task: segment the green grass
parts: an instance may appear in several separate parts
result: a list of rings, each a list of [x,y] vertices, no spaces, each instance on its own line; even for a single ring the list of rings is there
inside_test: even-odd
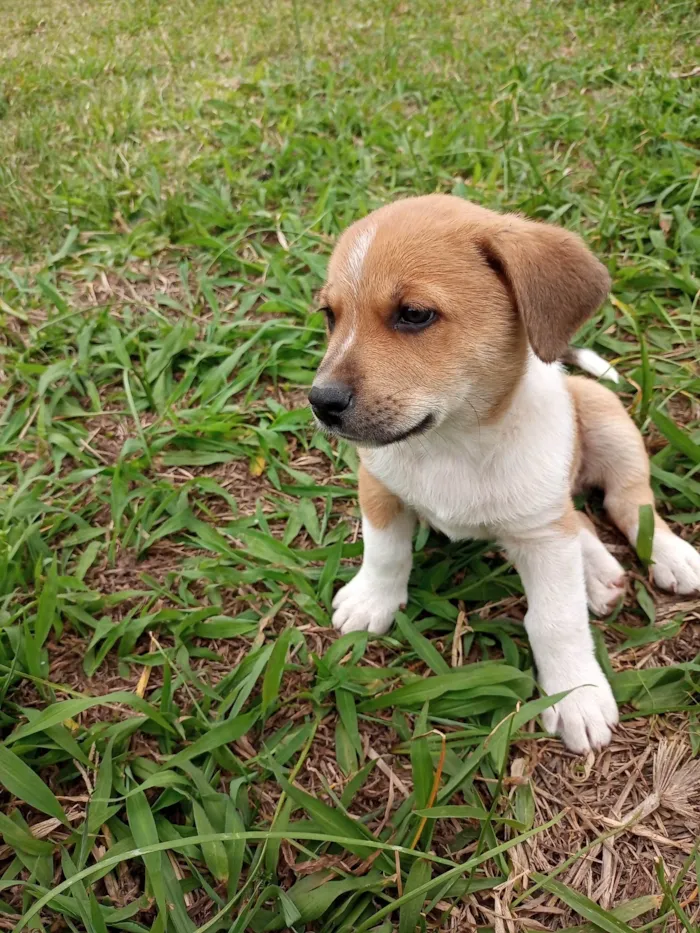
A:
[[[0,392],[0,758],[1,808],[0,921],[17,929],[91,931],[381,931],[446,930],[471,894],[484,899],[511,875],[510,847],[528,833],[546,838],[547,825],[535,817],[533,784],[506,785],[512,742],[537,742],[538,699],[517,608],[520,583],[485,544],[450,545],[420,532],[409,608],[390,635],[371,643],[364,634],[333,638],[328,613],[332,593],[358,556],[353,452],[314,435],[302,400],[323,348],[322,318],[310,314],[333,240],[345,224],[396,195],[441,190],[578,229],[614,275],[614,297],[578,337],[613,360],[626,378],[622,396],[650,440],[654,484],[664,513],[693,536],[700,520],[697,339],[700,260],[697,83],[687,77],[700,28],[693,3],[580,3],[308,2],[46,2],[5,0],[0,31]],[[667,668],[634,668],[634,650],[684,631],[688,604],[655,623],[655,602],[641,581],[620,615],[597,628],[599,645],[627,719],[673,723],[698,754],[699,658],[689,654]],[[584,848],[554,872],[531,879],[590,930],[624,931],[640,915],[653,930],[682,929],[694,914],[679,892],[699,871],[692,855],[642,898],[601,907],[560,879]],[[406,791],[385,814],[389,782],[366,748],[385,750]]]

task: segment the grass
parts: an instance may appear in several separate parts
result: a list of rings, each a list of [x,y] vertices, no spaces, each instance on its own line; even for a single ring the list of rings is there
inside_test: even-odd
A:
[[[662,599],[616,535],[601,527],[636,574],[625,606],[594,633],[625,716],[617,742],[594,762],[577,762],[538,730],[540,710],[522,620],[520,581],[487,544],[451,545],[420,531],[409,607],[389,636],[334,638],[327,615],[333,592],[360,557],[352,451],[313,434],[303,397],[323,348],[322,320],[310,311],[334,237],[347,222],[399,194],[443,190],[580,230],[614,275],[613,298],[578,337],[610,359],[625,376],[621,394],[647,437],[660,509],[691,540],[700,527],[698,321],[698,93],[690,73],[699,26],[694,4],[436,2],[244,3],[131,0],[85,4],[5,0],[0,28],[0,398],[0,783],[0,929],[95,931],[362,931],[570,929],[579,931],[692,930],[698,923],[697,773],[690,758],[700,752],[698,602]]]

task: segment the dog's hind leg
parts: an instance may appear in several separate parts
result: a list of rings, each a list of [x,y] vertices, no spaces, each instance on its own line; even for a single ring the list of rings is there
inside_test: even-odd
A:
[[[612,611],[625,590],[625,570],[599,538],[593,524],[583,512],[575,512],[580,526],[580,535],[583,557],[588,606],[594,614],[604,617]]]
[[[604,386],[583,377],[569,377],[567,381],[574,402],[581,443],[580,485],[601,487],[605,494],[605,507],[614,522],[635,547],[639,529],[639,511],[641,506],[650,505],[654,511],[654,533],[651,574],[655,584],[662,589],[684,595],[700,591],[700,555],[690,544],[674,534],[656,511],[650,481],[649,462],[641,435],[616,395]]]

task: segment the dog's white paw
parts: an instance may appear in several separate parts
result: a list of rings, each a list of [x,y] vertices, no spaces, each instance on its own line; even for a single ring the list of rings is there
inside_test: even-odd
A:
[[[568,696],[542,713],[542,720],[547,732],[559,735],[568,749],[579,754],[586,754],[592,749],[599,749],[609,744],[612,737],[612,730],[618,721],[618,709],[610,686],[602,670],[595,660],[578,665],[576,670],[560,671],[541,678],[543,687],[549,695],[572,689]]]
[[[624,569],[602,544],[601,548],[594,553],[585,555],[585,577],[588,606],[595,615],[604,617],[609,615],[625,592],[626,577]]]
[[[333,627],[344,634],[354,631],[368,631],[374,634],[385,634],[392,625],[396,611],[407,603],[408,594],[406,586],[400,587],[392,580],[380,581],[371,577],[361,569],[355,577],[335,595],[333,602],[334,613],[332,619]]]
[[[666,529],[656,531],[654,536],[651,573],[654,584],[664,590],[681,595],[686,595],[700,592],[700,554],[687,542]]]

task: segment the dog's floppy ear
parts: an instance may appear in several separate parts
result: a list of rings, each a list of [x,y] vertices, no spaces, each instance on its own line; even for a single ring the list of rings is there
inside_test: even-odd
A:
[[[544,362],[555,362],[564,354],[575,331],[603,302],[610,288],[610,278],[606,269],[592,254],[578,236],[564,229],[543,223],[530,221],[514,216],[503,217],[485,232],[479,246],[488,262],[505,280],[522,319],[532,349]]]

